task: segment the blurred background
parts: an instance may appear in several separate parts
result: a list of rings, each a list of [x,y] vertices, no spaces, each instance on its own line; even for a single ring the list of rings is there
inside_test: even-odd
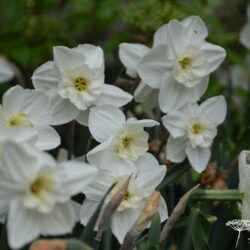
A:
[[[226,97],[228,106],[228,113],[226,122],[219,128],[218,136],[213,146],[213,155],[208,170],[200,176],[191,170],[176,181],[162,190],[166,198],[170,213],[182,194],[197,182],[201,182],[204,188],[218,188],[225,189],[238,187],[237,156],[242,149],[249,149],[250,143],[250,87],[250,66],[249,51],[239,43],[239,33],[247,21],[246,10],[249,1],[244,0],[122,0],[0,0],[0,55],[5,57],[14,64],[18,73],[16,79],[0,85],[0,96],[12,85],[21,84],[25,87],[32,88],[31,76],[33,71],[44,62],[53,59],[52,47],[59,45],[74,47],[79,44],[88,43],[101,46],[105,53],[105,75],[107,83],[119,85],[131,93],[135,88],[134,81],[126,80],[125,70],[119,60],[118,55],[118,47],[121,42],[143,43],[151,47],[153,35],[157,28],[172,19],[181,20],[190,15],[200,15],[209,28],[208,40],[225,48],[227,52],[227,58],[218,71],[211,76],[208,90],[202,99],[221,94]],[[184,217],[190,217],[194,208],[199,210],[199,217],[192,218],[193,222],[175,228],[165,249],[210,249],[227,250],[234,249],[237,233],[224,225],[229,220],[241,217],[236,202],[198,202],[191,204]],[[86,151],[88,134],[88,130],[77,125],[74,146],[74,155],[81,155]],[[138,112],[138,105],[132,102],[127,109],[141,117],[151,116],[145,111]],[[239,249],[250,249],[250,245],[248,241],[249,234],[244,232],[240,240]],[[67,126],[60,126],[58,129],[63,139],[63,146],[67,148]],[[205,214],[215,215],[219,219],[215,222],[214,218],[205,216]],[[189,163],[183,162],[179,167],[184,167]],[[154,154],[154,146],[151,149]],[[193,230],[189,229],[191,224]]]

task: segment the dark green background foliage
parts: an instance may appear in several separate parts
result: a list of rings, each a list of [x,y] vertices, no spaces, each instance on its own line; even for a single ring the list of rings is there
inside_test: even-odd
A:
[[[221,67],[229,76],[229,66],[235,64],[243,65],[247,50],[238,43],[239,33],[246,20],[245,12],[248,1],[240,0],[138,0],[131,1],[117,0],[0,0],[0,52],[16,65],[20,70],[26,83],[26,87],[32,87],[30,78],[34,70],[44,62],[53,59],[52,47],[58,45],[73,47],[83,43],[90,43],[101,46],[105,50],[106,70],[106,82],[114,84],[118,76],[126,77],[124,69],[118,59],[118,45],[122,42],[136,42],[151,45],[154,31],[163,24],[174,18],[181,20],[190,15],[200,15],[208,26],[209,30],[208,40],[224,47],[227,52],[227,58]],[[237,233],[224,225],[228,220],[241,217],[236,202],[225,202],[216,206],[211,202],[197,202],[191,201],[184,215],[176,224],[168,240],[162,249],[191,249],[200,250],[204,249],[227,250],[234,249]],[[228,113],[226,121],[220,126],[217,138],[213,145],[213,152],[212,161],[217,162],[220,171],[227,171],[227,184],[229,188],[238,188],[238,176],[237,167],[232,167],[231,163],[242,149],[249,149],[250,143],[250,114],[249,93],[236,87],[229,77],[223,86],[214,73],[211,77],[209,87],[203,99],[216,95],[222,94],[226,96],[228,107]],[[186,160],[176,168],[176,173],[173,178],[167,178],[161,190],[167,201],[170,213],[180,197],[191,187],[199,181],[199,175],[191,170]],[[74,146],[74,155],[83,155],[87,149],[88,130],[77,125]],[[108,229],[101,244],[102,249],[118,249],[118,244]],[[140,240],[139,249],[157,249],[155,244],[156,240],[151,231],[148,240]],[[57,127],[63,138],[63,146],[67,147],[67,137],[68,125]],[[244,232],[241,238],[239,249],[250,249],[247,239],[250,235]],[[0,95],[12,85],[17,84],[17,78],[9,83],[0,85]],[[211,223],[208,214],[218,216],[217,222]],[[159,232],[157,217],[154,221],[154,232]],[[82,226],[77,225],[74,236],[79,235]],[[131,103],[128,108],[134,111],[135,104]],[[125,86],[126,91],[131,91],[131,86]],[[181,174],[183,178],[176,178]],[[185,175],[180,169],[186,171]],[[90,148],[94,147],[93,141]]]

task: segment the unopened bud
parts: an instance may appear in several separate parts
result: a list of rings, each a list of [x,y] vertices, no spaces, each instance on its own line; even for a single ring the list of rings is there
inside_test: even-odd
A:
[[[133,247],[134,243],[136,240],[148,225],[152,220],[157,212],[159,208],[160,202],[160,192],[154,192],[148,200],[144,207],[144,208],[132,227],[126,235],[125,238],[124,242],[121,248],[121,250],[129,249]]]

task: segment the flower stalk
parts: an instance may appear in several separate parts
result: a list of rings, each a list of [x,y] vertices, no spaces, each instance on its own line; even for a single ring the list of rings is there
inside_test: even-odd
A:
[[[191,194],[190,199],[195,200],[210,200],[229,201],[241,201],[243,197],[244,194],[239,192],[239,190],[238,189],[224,190],[208,190],[198,189]]]

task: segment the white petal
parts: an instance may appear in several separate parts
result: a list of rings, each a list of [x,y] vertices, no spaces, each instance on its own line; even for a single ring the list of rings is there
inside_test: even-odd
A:
[[[84,126],[88,126],[88,121],[89,117],[90,109],[86,109],[88,110],[80,111],[80,112],[76,118],[76,121],[80,124]]]
[[[88,200],[99,202],[103,197],[108,190],[116,180],[116,179],[112,174],[112,172],[108,171],[100,170],[95,178],[95,180],[91,182],[88,186],[84,188],[83,192],[87,198]]]
[[[38,133],[36,129],[28,127],[22,126],[13,126],[15,127],[5,128],[1,130],[3,131],[0,131],[1,135],[1,140],[10,140],[18,142],[28,142],[35,143],[37,139]]]
[[[72,49],[74,50],[81,53],[85,56],[86,59],[84,63],[88,65],[91,69],[95,68],[99,68],[103,70],[104,70],[104,59],[103,50],[98,46],[93,45],[89,44],[81,44],[83,45],[79,45],[75,48]]]
[[[149,50],[150,49],[146,46],[141,44],[137,44],[121,43],[119,46],[119,57],[124,66],[127,68],[127,73],[130,77],[135,78],[137,75],[137,65],[140,60]]]
[[[122,111],[115,107],[106,105],[107,106],[99,106],[92,108],[91,108],[89,116],[89,129],[92,135],[97,141],[102,142],[106,140],[111,136],[117,133],[121,130],[123,125],[125,122],[125,116]]]
[[[49,110],[50,101],[50,97],[45,93],[39,90],[31,90],[23,89],[22,91],[23,93],[20,92],[19,94],[24,96],[24,100],[22,105],[19,107],[20,111],[26,113],[33,124],[35,126],[38,124],[50,124],[51,116],[52,114],[50,108]]]
[[[0,57],[0,83],[9,81],[10,79],[14,77],[14,72],[11,67],[7,60],[2,57]]]
[[[7,210],[6,208],[6,212],[1,213],[0,216],[0,223],[4,224],[6,222],[7,214]]]
[[[166,158],[171,161],[177,163],[183,162],[186,157],[186,153],[185,151],[187,142],[187,138],[184,137],[180,138],[174,138],[171,136],[169,136],[166,147]]]
[[[113,214],[111,224],[111,228],[113,233],[116,237],[121,245],[124,239],[126,234],[131,228],[138,217],[143,207],[140,207],[136,209],[127,209],[121,212],[117,212]]]
[[[52,118],[50,124],[53,125],[59,125],[64,124],[75,119],[78,115],[80,111],[67,99],[64,99],[56,93],[57,92],[52,91],[48,93],[50,95],[51,99],[50,105],[50,109],[52,113]]]
[[[208,163],[211,156],[211,152],[209,148],[204,148],[198,147],[194,148],[189,144],[188,144],[186,149],[186,153],[190,163],[195,170],[200,173],[205,169]]]
[[[79,222],[80,220],[80,216],[81,204],[79,204],[79,203],[72,200],[71,199],[71,203],[74,209],[75,219],[76,222]]]
[[[89,164],[83,162],[71,161],[67,161],[62,163],[57,167],[59,167],[59,171],[64,171],[62,172],[66,173],[67,178],[63,181],[63,186],[66,192],[67,191],[70,195],[74,195],[78,193],[92,181],[95,177],[97,173],[97,169]]]
[[[185,48],[188,43],[187,39],[186,41],[186,37],[187,33],[185,31],[185,27],[179,21],[175,20],[171,20],[169,23],[168,27],[169,33],[169,40],[171,48],[172,49],[174,54],[178,57],[183,55],[185,51]]]
[[[243,28],[240,33],[240,40],[241,44],[245,46],[246,48],[250,49],[250,23],[247,23]]]
[[[24,90],[21,86],[17,85],[17,86],[12,87],[5,92],[3,96],[3,110],[5,117],[6,118],[18,112],[19,112],[20,108],[23,104],[25,100],[25,94]]]
[[[128,175],[137,171],[136,167],[134,163],[125,159],[121,158],[117,153],[116,145],[114,145],[113,139],[111,136],[110,138],[93,149],[87,154],[87,158],[90,163],[100,169],[106,170],[110,171],[119,176],[126,175]]]
[[[85,63],[86,58],[85,57],[82,53],[79,52],[74,49],[72,49],[62,46],[57,46],[53,48],[54,59],[55,65],[62,74],[66,69],[79,67],[80,66]]]
[[[188,101],[189,97],[190,89],[179,83],[170,75],[169,74],[165,74],[164,78],[162,80],[159,93],[159,103],[160,107],[163,112],[167,113],[173,110],[175,110],[181,107]]]
[[[187,130],[188,122],[188,118],[186,114],[180,111],[176,110],[176,111],[171,112],[165,116],[162,117],[162,120],[163,124],[174,138],[183,136],[186,134]]]
[[[206,26],[202,19],[198,16],[192,16],[187,18],[181,22],[186,27],[185,31],[186,35],[186,39],[187,39],[189,43],[194,44],[200,44],[208,35],[208,31]]]
[[[27,210],[22,207],[21,201],[20,199],[16,199],[11,202],[9,209],[8,219],[7,222],[8,240],[10,247],[15,249],[23,247],[26,244],[38,237],[40,232],[39,217],[36,211],[31,210]]]
[[[134,93],[134,97],[136,102],[142,103],[142,105],[145,110],[149,110],[157,106],[158,104],[158,102],[159,90],[151,88],[142,81],[141,81]]]
[[[160,203],[158,211],[160,216],[161,222],[165,221],[169,216],[168,215],[168,211],[166,203],[163,197],[161,195],[160,202]]]
[[[33,85],[35,88],[46,92],[48,91],[52,88],[57,88],[59,79],[59,74],[54,65],[54,62],[50,61],[48,61],[36,69],[33,73],[32,77],[31,77]]]
[[[250,151],[244,150],[240,152],[239,159],[239,187],[241,191],[246,192],[247,185],[248,179],[250,176],[250,164],[248,164],[247,159],[248,159],[250,155]]]
[[[199,114],[206,114],[209,118],[210,121],[218,125],[219,124],[221,124],[224,120],[226,116],[227,108],[226,102],[224,96],[217,96],[210,98],[201,104],[198,109]]]
[[[38,138],[36,144],[37,147],[42,150],[48,150],[53,149],[60,145],[61,141],[59,134],[57,133],[55,129],[49,126],[40,126],[42,127],[38,127]]]
[[[210,73],[214,71],[218,68],[225,58],[226,56],[226,51],[221,47],[217,45],[212,44],[207,42],[203,42],[202,45],[201,49],[206,53],[206,57],[208,62],[208,73]]]
[[[56,204],[52,212],[48,214],[41,214],[40,217],[39,225],[41,229],[41,234],[46,235],[59,235],[69,233],[71,232],[75,223],[75,212],[71,202],[69,201],[66,203],[62,203]]]
[[[158,47],[156,46],[164,44],[166,45],[168,41],[168,24],[165,24],[163,25],[157,29],[157,30],[154,35],[153,47]]]
[[[151,195],[154,191],[156,187],[160,184],[164,177],[166,173],[166,166],[164,165],[159,165],[159,164],[155,158],[151,154],[147,153],[144,156],[140,157],[136,164],[138,171],[137,175],[136,182],[143,192],[144,193],[144,197],[147,197]]]
[[[0,179],[0,201],[1,199],[0,206],[0,214],[4,214],[7,212],[10,201],[14,199],[19,191],[20,185],[21,184],[17,184],[13,183],[13,180],[9,179],[4,173],[4,171],[1,171],[0,174],[1,174]]]
[[[18,144],[11,141],[6,141],[4,144],[2,154],[2,169],[7,176],[11,179],[14,181],[12,182],[22,183],[24,180],[29,179],[30,175],[36,171],[37,171],[37,161],[35,155],[32,154],[34,150],[30,151],[31,146],[26,144]]]
[[[102,92],[96,102],[95,100],[95,105],[101,106],[104,105],[111,105],[116,107],[120,107],[126,104],[131,101],[133,97],[128,93],[117,87],[109,84],[104,84],[102,88]]]
[[[192,102],[191,100],[198,101],[200,98],[206,91],[208,86],[209,80],[209,76],[207,76],[203,78],[199,84],[198,84],[194,87],[190,89],[191,95],[190,93],[190,102]],[[192,99],[191,97],[192,95]]]
[[[80,218],[81,224],[86,225],[89,221],[92,215],[93,215],[97,208],[100,202],[99,200],[98,202],[87,200],[89,199],[85,199],[82,205],[80,213]],[[95,230],[97,230],[97,226],[98,222],[97,223],[95,226]]]
[[[148,85],[153,88],[159,89],[158,88],[160,87],[160,83],[163,76],[166,72],[170,65],[168,65],[167,60],[167,49],[165,45],[160,45],[150,50],[141,60],[138,65],[138,73],[142,80]]]

